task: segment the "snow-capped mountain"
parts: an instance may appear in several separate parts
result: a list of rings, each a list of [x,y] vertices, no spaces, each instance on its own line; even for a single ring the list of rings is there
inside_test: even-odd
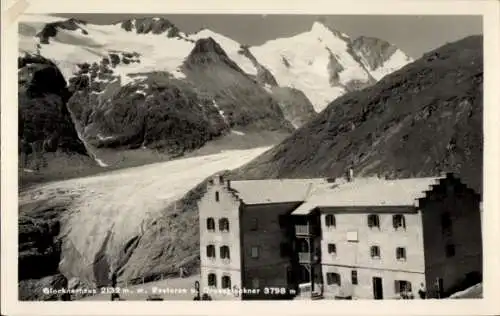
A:
[[[352,39],[346,34],[331,29],[319,22],[315,22],[309,31],[287,38],[282,38],[269,41],[259,46],[247,47],[225,36],[205,28],[194,34],[185,34],[165,18],[144,18],[128,20],[110,25],[94,25],[81,21],[50,16],[24,15],[20,22],[20,52],[34,52],[38,50],[42,55],[56,61],[64,76],[69,79],[77,69],[76,64],[98,62],[111,51],[137,52],[141,57],[139,63],[118,66],[113,70],[121,76],[122,83],[129,82],[127,75],[132,73],[154,71],[167,71],[180,80],[185,76],[179,68],[194,47],[197,40],[210,37],[216,41],[233,61],[248,75],[257,77],[259,70],[267,71],[274,79],[278,86],[300,89],[312,103],[316,111],[320,111],[330,102],[344,93],[369,85],[412,61],[404,52],[383,40],[363,37]]]
[[[353,41],[348,35],[331,29],[319,22],[315,22],[310,31],[299,34],[290,38],[283,38],[269,41],[260,46],[250,48],[251,53],[273,74],[279,86],[291,86],[303,91],[313,104],[317,111],[321,111],[330,102],[347,92],[371,85],[385,75],[398,69],[412,61],[408,56],[394,46],[384,41],[376,39],[374,43],[387,48],[383,51],[372,50],[372,47],[379,48],[369,42],[357,39]],[[378,63],[369,63],[373,59],[377,59]]]
[[[112,153],[106,156],[100,149],[123,150],[148,149],[166,151],[171,158],[198,150],[216,142],[219,150],[239,148],[245,143],[244,148],[259,146],[269,146],[278,142],[311,119],[329,103],[345,93],[372,85],[384,75],[398,69],[411,61],[403,52],[383,40],[368,38],[351,39],[346,35],[317,22],[306,32],[287,38],[272,40],[258,46],[248,46],[208,29],[203,29],[193,34],[186,34],[165,18],[137,18],[106,25],[97,25],[78,20],[45,15],[23,15],[19,24],[20,71],[36,74],[40,67],[26,67],[25,62],[30,60],[39,65],[47,65],[46,60],[38,64],[36,56],[54,62],[50,67],[61,73],[68,84],[68,91],[59,96],[68,109],[78,136],[91,156],[102,166],[109,166],[127,159]],[[35,128],[40,122],[29,113],[30,106],[21,106],[23,119]],[[51,136],[39,132],[37,142],[46,143]],[[42,102],[27,96],[21,99],[33,103]],[[38,86],[41,82],[34,82],[30,85]]]

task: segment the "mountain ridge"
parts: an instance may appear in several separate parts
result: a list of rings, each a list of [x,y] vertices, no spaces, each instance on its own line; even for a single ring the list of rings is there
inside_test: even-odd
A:
[[[316,32],[325,42],[324,54],[315,60],[305,61],[306,56],[295,59],[288,56],[277,56],[279,64],[289,62],[286,73],[280,72],[272,61],[260,58],[261,51],[255,47],[246,46],[206,28],[191,34],[184,33],[165,18],[141,18],[119,21],[109,25],[96,25],[75,19],[31,15],[22,17],[20,27],[20,52],[52,59],[69,84],[68,90],[73,94],[67,103],[78,133],[99,166],[123,165],[140,155],[151,156],[150,150],[161,151],[164,159],[181,156],[208,146],[217,140],[219,147],[226,140],[227,149],[240,148],[229,135],[235,129],[250,149],[253,139],[261,139],[264,133],[275,133],[269,139],[281,139],[277,135],[289,134],[314,117],[321,107],[310,95],[319,91],[330,100],[338,95],[327,96],[332,91],[340,94],[364,88],[376,82],[365,70],[347,45],[335,46],[337,42],[348,43],[349,36],[316,23],[310,31],[281,41],[287,45],[294,42],[296,37],[305,38]],[[187,123],[183,133],[174,130],[175,121]],[[310,49],[322,48],[316,39],[311,42]],[[168,111],[160,104],[168,104]],[[349,73],[358,74],[351,79]],[[319,84],[324,78],[324,87]],[[165,98],[167,89],[169,96]]]
[[[258,71],[251,60],[252,57],[247,57],[238,52],[241,48],[246,46],[231,39],[225,36],[212,31],[208,28],[204,28],[194,33],[186,34],[179,30],[174,37],[163,36],[165,32],[174,27],[178,29],[174,24],[163,18],[152,17],[148,18],[142,18],[130,19],[108,25],[94,25],[81,21],[82,25],[77,24],[80,21],[73,19],[65,20],[62,18],[55,22],[49,22],[60,27],[69,23],[74,28],[82,28],[89,34],[78,36],[78,41],[82,41],[81,37],[89,41],[98,35],[98,43],[94,43],[93,46],[100,45],[108,46],[101,35],[116,33],[115,39],[119,39],[120,36],[130,44],[134,41],[134,34],[139,42],[145,40],[149,48],[163,44],[159,42],[155,44],[149,41],[156,38],[165,40],[165,44],[170,43],[180,49],[178,53],[181,53],[183,57],[186,57],[192,49],[197,39],[210,37],[214,38],[238,65],[247,73],[251,75],[256,75]],[[350,42],[351,40],[347,35],[343,33],[325,26],[319,22],[315,22],[312,26],[310,30],[287,38],[281,39],[293,44],[299,38],[304,36],[311,37],[317,36],[324,37],[337,38],[344,42]],[[277,80],[282,82],[281,86],[296,88],[298,78],[283,78]],[[270,45],[277,40],[271,40],[261,45],[248,47],[250,53]],[[255,59],[276,77],[276,65],[267,65],[257,58]],[[38,18],[27,18],[25,25],[38,25],[38,27],[43,27],[43,22],[33,21]],[[315,103],[311,98],[312,91],[308,91],[301,89],[312,102],[316,109],[320,109],[321,105]],[[174,64],[162,66],[161,60],[157,68],[167,67],[163,70],[172,71],[175,75],[175,69]],[[401,60],[399,66],[392,67],[386,71],[387,73],[411,61],[411,58],[405,55],[408,60]],[[97,58],[89,58],[78,62],[93,62]],[[67,78],[71,77],[71,72],[63,70]],[[106,50],[114,49],[121,50],[113,44]],[[67,28],[63,27],[59,32],[67,34]],[[43,55],[43,51],[48,44],[42,44],[41,50]],[[179,66],[183,63],[180,59],[176,64]],[[139,53],[145,56],[148,50]],[[327,72],[327,65],[325,64],[323,69]],[[348,54],[356,55],[356,51]],[[296,71],[303,71],[297,68]],[[387,59],[387,55],[382,60]],[[58,19],[53,16],[52,19]],[[174,58],[183,58],[179,56]],[[124,32],[119,33],[120,30]]]
[[[393,177],[430,176],[444,172],[456,172],[469,185],[482,194],[482,158],[483,154],[482,117],[482,83],[483,77],[482,36],[471,36],[443,46],[426,54],[416,61],[385,77],[376,84],[363,90],[347,94],[335,100],[321,113],[281,143],[233,173],[236,178],[316,177],[320,176],[341,177],[350,166],[358,176],[379,175]]]

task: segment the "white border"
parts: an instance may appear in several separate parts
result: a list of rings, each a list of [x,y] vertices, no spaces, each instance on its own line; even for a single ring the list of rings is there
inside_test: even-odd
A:
[[[444,0],[429,1],[421,0],[332,0],[300,1],[284,0],[220,1],[208,0],[158,1],[90,0],[83,1],[67,0],[33,0],[24,13],[101,13],[105,12],[122,13],[149,13],[153,12],[184,13],[309,14],[320,14],[445,15],[482,15],[484,35],[484,132],[484,209],[489,210],[484,213],[484,299],[480,300],[374,301],[325,301],[220,302],[200,303],[175,301],[161,302],[123,302],[110,304],[110,302],[21,302],[17,301],[17,160],[17,82],[15,78],[17,54],[17,23],[6,25],[8,19],[4,19],[4,10],[11,7],[16,2],[2,0],[2,27],[1,160],[1,209],[2,213],[1,300],[2,314],[12,315],[25,314],[50,315],[87,315],[91,314],[122,315],[140,314],[159,315],[171,314],[180,315],[225,315],[244,314],[331,315],[336,314],[353,315],[483,315],[499,313],[499,285],[492,280],[500,280],[499,268],[499,235],[496,231],[500,222],[498,197],[499,179],[499,97],[498,90],[499,78],[499,2],[494,0],[487,1],[475,0],[466,1]]]

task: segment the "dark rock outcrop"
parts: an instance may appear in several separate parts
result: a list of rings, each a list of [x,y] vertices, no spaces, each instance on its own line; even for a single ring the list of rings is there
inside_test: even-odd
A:
[[[72,31],[80,30],[81,34],[88,35],[88,33],[81,25],[85,25],[87,22],[80,20],[74,18],[63,21],[59,21],[46,24],[42,30],[36,35],[39,39],[41,44],[49,44],[49,39],[56,36],[58,34],[58,30],[61,29]]]
[[[176,26],[168,20],[164,18],[144,17],[146,18],[139,18],[127,20],[121,22],[121,27],[125,30],[129,32],[135,31],[138,34],[149,34],[147,33],[156,34],[161,34],[165,33],[169,38],[179,37],[179,30],[177,26]]]
[[[371,70],[374,70],[382,66],[396,51],[397,47],[385,41],[377,38],[361,36],[351,42],[351,47],[354,53],[359,57],[364,60]]]
[[[199,39],[192,51],[186,59],[182,68],[188,79],[199,91],[213,96],[218,108],[222,111],[229,126],[247,129],[275,131],[276,130],[291,132],[294,128],[285,118],[280,106],[272,97],[255,79],[243,72],[239,66],[231,60],[219,44],[211,38]]]
[[[194,47],[186,59],[184,63],[184,68],[190,69],[200,65],[202,66],[207,65],[214,63],[223,63],[237,72],[244,73],[242,69],[233,61],[229,58],[225,51],[222,48],[212,37],[200,39],[196,42]]]
[[[272,92],[273,98],[278,102],[285,117],[288,121],[292,123],[295,128],[299,128],[314,118],[317,114],[315,111],[313,106],[302,91],[296,89],[285,87],[273,87]]]
[[[86,148],[78,136],[67,108],[66,103],[70,95],[64,78],[54,63],[40,56],[27,55],[18,59],[18,76],[19,120],[19,143],[20,167],[39,169],[48,162],[44,160],[45,154],[59,152],[69,155],[80,155],[87,156]]]

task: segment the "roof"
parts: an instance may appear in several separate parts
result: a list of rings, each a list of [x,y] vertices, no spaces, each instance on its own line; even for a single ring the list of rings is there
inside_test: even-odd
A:
[[[433,184],[437,184],[442,177],[434,177],[401,179],[389,180],[376,177],[370,177],[368,178],[355,178],[350,182],[345,181],[340,183],[338,181],[336,186],[319,190],[309,196],[301,206],[291,213],[294,215],[306,215],[316,208],[320,207],[362,207],[371,206],[375,207],[380,206],[414,206],[419,198],[424,197],[426,191],[430,190]]]
[[[232,190],[238,197],[242,199],[245,204],[260,204],[275,203],[298,202],[302,202],[306,200],[307,196],[319,186],[328,184],[326,180],[321,178],[317,178],[313,179],[284,179],[262,180],[255,180],[231,181],[230,186]]]

